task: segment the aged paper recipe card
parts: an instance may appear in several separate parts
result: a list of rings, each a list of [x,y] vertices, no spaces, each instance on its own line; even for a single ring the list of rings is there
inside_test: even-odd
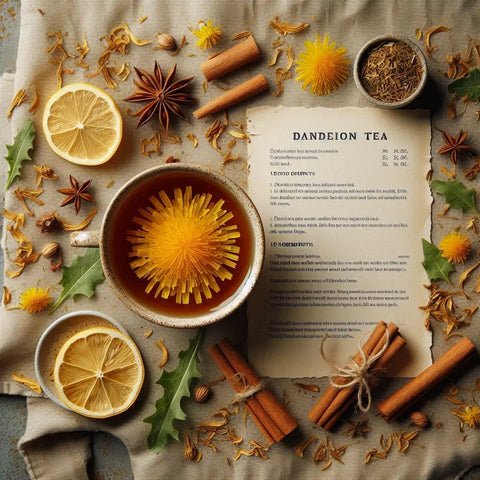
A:
[[[422,285],[428,281],[422,266],[422,237],[429,240],[431,195],[425,176],[430,168],[430,122],[428,112],[419,110],[399,111],[364,108],[261,108],[248,109],[249,153],[249,194],[260,212],[266,234],[266,257],[260,281],[248,301],[249,333],[248,345],[249,359],[261,375],[276,377],[305,377],[330,375],[332,371],[319,355],[320,342],[326,333],[331,338],[325,345],[328,356],[343,364],[380,320],[397,323],[407,341],[408,361],[396,374],[413,377],[431,363],[431,335],[424,328],[423,313],[418,307],[426,302],[427,292]]]

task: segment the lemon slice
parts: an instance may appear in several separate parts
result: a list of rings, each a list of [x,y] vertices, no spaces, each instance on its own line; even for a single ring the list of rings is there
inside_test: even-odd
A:
[[[97,418],[106,418],[123,412],[133,404],[141,389],[144,378],[144,367],[140,352],[131,338],[119,331],[108,327],[94,327],[79,332],[69,338],[61,348],[56,358],[53,375],[55,385],[59,398],[66,407],[75,412],[88,417]]]
[[[57,90],[48,101],[43,115],[43,129],[48,143],[55,153],[72,163],[84,165],[99,165],[108,161],[113,155],[119,146],[122,136],[122,118],[114,101],[107,93],[98,88],[91,85],[80,83],[74,83]]]

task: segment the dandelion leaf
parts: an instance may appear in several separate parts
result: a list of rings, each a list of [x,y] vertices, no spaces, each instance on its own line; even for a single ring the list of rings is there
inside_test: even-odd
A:
[[[63,285],[63,290],[60,296],[51,308],[50,312],[55,311],[67,298],[71,297],[75,300],[78,295],[83,295],[89,298],[94,294],[96,285],[103,283],[105,279],[101,263],[99,248],[88,248],[84,256],[75,256],[70,266],[62,266],[62,278],[58,284]]]
[[[442,279],[450,283],[449,274],[455,271],[455,267],[446,260],[442,255],[442,253],[438,247],[422,238],[422,244],[424,256],[424,260],[422,264],[428,276],[431,281]]]
[[[476,206],[476,193],[474,189],[467,189],[460,181],[445,181],[433,180],[431,183],[432,190],[436,193],[442,194],[444,197],[446,202],[454,208],[460,209],[464,212],[470,210],[472,210],[477,213],[479,212]]]
[[[174,425],[174,420],[185,420],[186,415],[181,406],[181,402],[184,397],[190,397],[190,384],[193,378],[200,378],[200,373],[197,367],[197,357],[203,334],[203,329],[201,328],[195,338],[190,340],[190,345],[188,349],[180,352],[178,356],[179,363],[176,369],[172,371],[164,371],[157,383],[164,387],[163,396],[156,401],[155,406],[156,410],[154,414],[144,419],[144,422],[151,424],[151,430],[147,438],[148,447],[152,450],[157,452],[165,447],[170,437],[178,441],[179,439],[179,432]]]
[[[458,97],[462,97],[467,96],[469,100],[475,102],[480,101],[480,69],[474,69],[467,76],[455,80],[448,85],[448,91],[451,93],[455,93]]]
[[[7,154],[5,157],[9,165],[8,177],[7,178],[5,190],[8,190],[13,183],[20,177],[22,169],[23,162],[27,160],[32,160],[28,152],[33,148],[33,143],[36,131],[33,122],[29,119],[27,119],[17,133],[15,137],[12,145],[6,145],[7,150]]]

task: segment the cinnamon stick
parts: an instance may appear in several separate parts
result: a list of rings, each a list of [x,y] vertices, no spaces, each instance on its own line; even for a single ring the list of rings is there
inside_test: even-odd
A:
[[[398,333],[390,343],[386,350],[379,360],[376,362],[372,372],[373,373],[377,372],[385,368],[388,363],[398,352],[406,343],[405,339]],[[346,412],[351,406],[354,400],[354,396],[350,395],[349,399],[345,403],[342,408],[335,413],[324,425],[322,425],[325,430],[330,430],[343,416]]]
[[[283,404],[279,402],[273,394],[265,388],[262,388],[245,399],[246,406],[254,421],[265,436],[270,444],[280,440],[297,427],[297,423]],[[209,353],[217,364],[222,372],[231,384],[236,392],[240,394],[244,393],[250,388],[260,386],[261,380],[258,375],[244,358],[227,340],[224,340],[209,348]]]
[[[382,415],[389,423],[407,410],[426,393],[442,381],[463,362],[473,355],[475,351],[475,346],[468,338],[464,337],[447,351],[430,366],[416,377],[415,377],[376,407]]]
[[[238,103],[262,92],[268,88],[268,84],[264,75],[260,74],[235,87],[221,95],[213,99],[205,105],[194,111],[193,115],[198,119],[205,117],[226,109]]]
[[[309,412],[308,416],[314,423],[318,422],[338,393],[339,389],[331,385],[330,385],[319,400]],[[386,326],[385,322],[380,321],[362,348],[365,355],[368,358],[376,344],[381,340],[385,332]],[[340,385],[348,383],[347,379],[340,377],[334,377],[334,383]],[[359,365],[362,360],[362,356],[359,351],[352,359]]]
[[[232,47],[210,58],[206,62],[202,63],[200,67],[207,81],[214,80],[231,72],[260,58],[261,56],[261,52],[252,34],[248,38]]]
[[[352,404],[353,400],[352,396],[356,389],[356,386],[352,386],[341,389],[337,389],[337,393],[334,399],[327,408],[323,414],[316,423],[320,426],[324,427],[327,430],[333,426],[335,422],[330,421],[335,417],[336,421],[341,417],[335,414],[340,410],[344,411],[343,406]],[[384,346],[387,339],[385,331],[386,329],[389,334],[389,346],[391,345],[391,341],[398,331],[398,327],[391,322],[385,330],[381,338],[374,347],[369,355],[366,355],[367,359],[377,354]],[[358,361],[356,361],[357,365],[361,365],[363,358]],[[351,380],[346,378],[344,383],[347,383]]]

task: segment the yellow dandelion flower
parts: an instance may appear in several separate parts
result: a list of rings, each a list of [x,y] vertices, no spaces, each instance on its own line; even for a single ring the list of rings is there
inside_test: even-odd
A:
[[[39,313],[46,309],[52,302],[48,289],[32,287],[24,291],[20,296],[20,303],[19,308],[31,314]]]
[[[330,94],[341,86],[347,80],[347,68],[350,63],[345,57],[347,50],[343,47],[337,47],[335,42],[329,43],[329,36],[327,35],[321,40],[320,35],[317,34],[316,42],[305,41],[304,44],[306,50],[299,55],[299,60],[296,60],[297,65],[296,70],[297,75],[296,80],[302,82],[302,89],[305,90],[309,84],[311,93],[318,95],[323,95]]]
[[[210,48],[219,42],[222,31],[219,26],[213,26],[211,20],[206,21],[208,22],[199,21],[199,30],[193,30],[192,28],[192,32],[199,40],[194,44],[203,50]]]
[[[449,262],[458,263],[464,263],[468,256],[470,252],[471,245],[468,235],[457,232],[451,232],[444,236],[439,245],[439,247],[442,252],[442,257],[446,258]]]
[[[480,427],[480,407],[476,406],[468,406],[463,410],[451,410],[451,413],[461,419],[464,424],[472,428],[476,427]]]
[[[157,196],[150,196],[151,206],[138,210],[138,215],[133,220],[140,228],[136,230],[129,230],[127,239],[131,246],[130,256],[135,258],[130,264],[137,277],[148,280],[145,290],[149,294],[155,287],[154,296],[164,298],[175,297],[176,303],[188,304],[192,294],[197,304],[202,302],[202,296],[207,299],[212,298],[212,292],[221,291],[217,280],[223,281],[232,279],[232,272],[227,268],[235,268],[240,248],[235,243],[240,234],[235,224],[228,224],[234,214],[222,208],[224,202],[221,198],[213,205],[211,194],[207,193],[192,195],[192,189],[189,185],[183,193],[181,188],[174,189],[174,198],[170,199],[163,189]]]

